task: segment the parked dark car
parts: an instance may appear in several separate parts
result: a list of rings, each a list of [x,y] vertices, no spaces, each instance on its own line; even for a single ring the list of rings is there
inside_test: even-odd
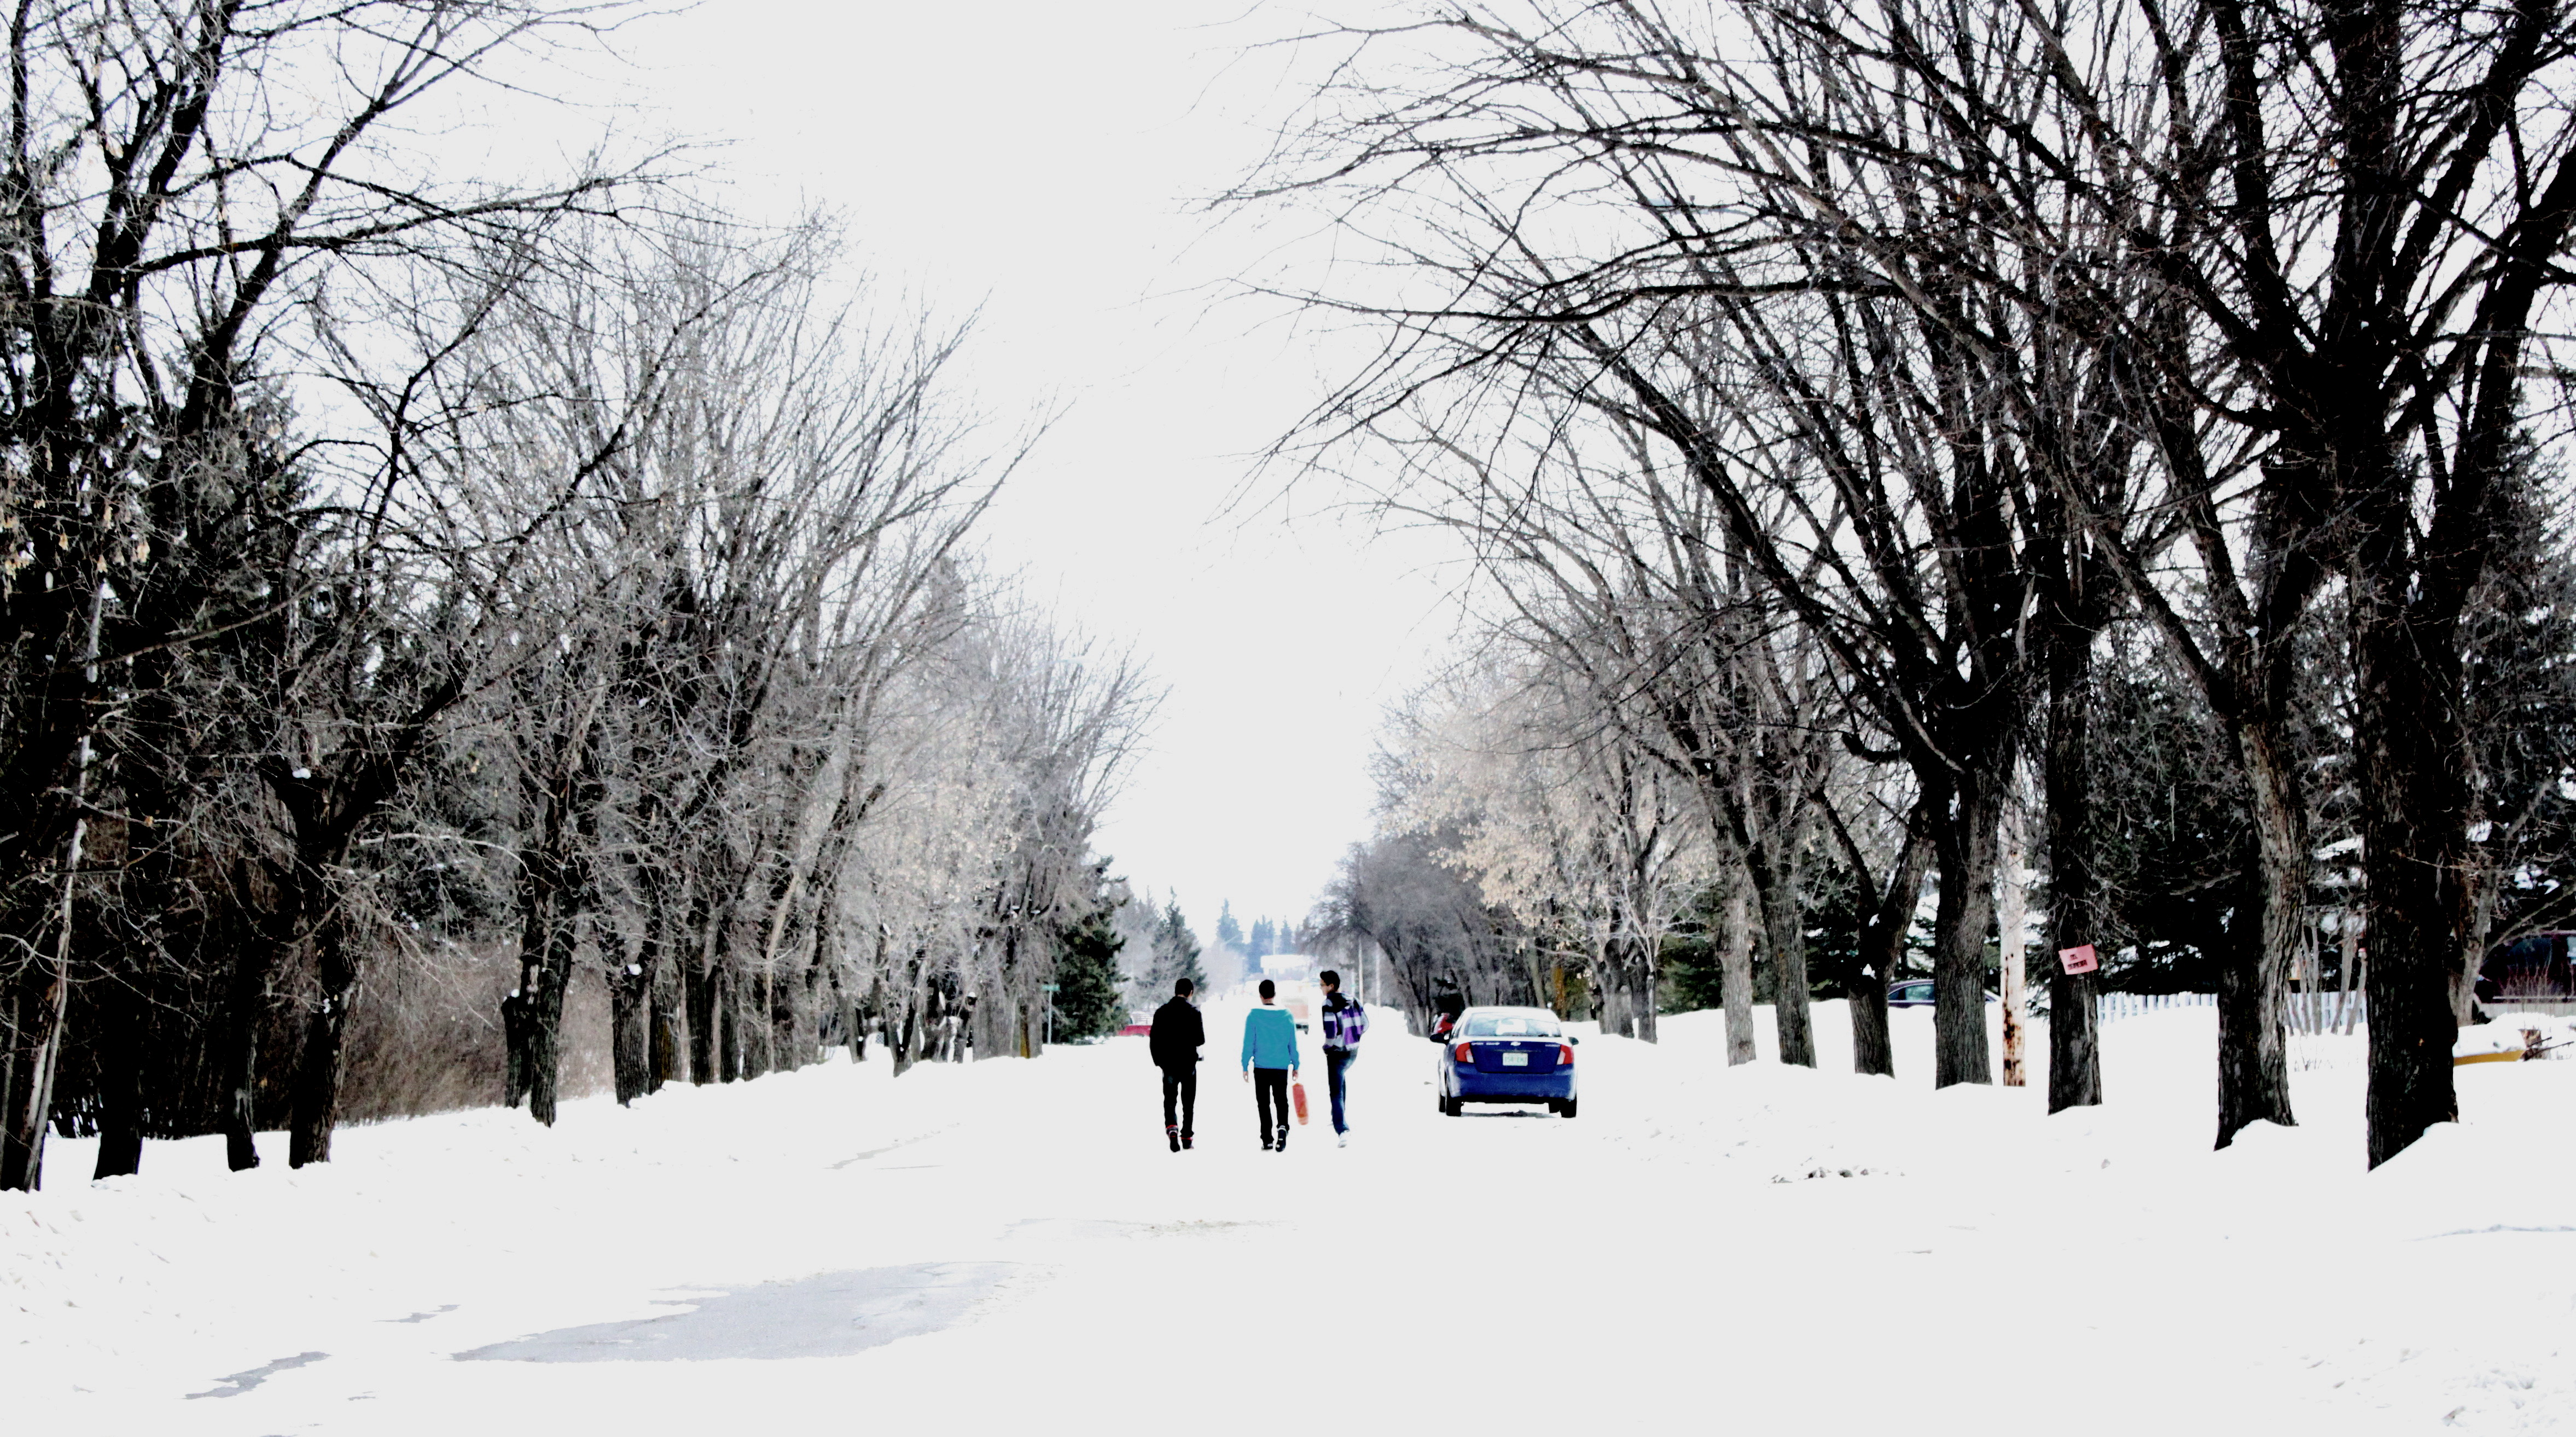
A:
[[[1443,1046],[1439,1087],[1439,1108],[1446,1116],[1460,1116],[1466,1103],[1542,1103],[1561,1118],[1577,1116],[1573,1035],[1567,1034],[1554,1014],[1540,1007],[1470,1007],[1462,1013]]]
[[[1891,985],[1888,991],[1888,1006],[1893,1008],[1930,1007],[1934,1005],[1934,982],[1930,978],[1905,980]],[[2000,996],[1989,990],[1985,995],[1986,1002],[1998,1002]]]

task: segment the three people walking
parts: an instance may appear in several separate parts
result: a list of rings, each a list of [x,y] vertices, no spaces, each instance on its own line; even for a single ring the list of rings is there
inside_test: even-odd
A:
[[[1264,1151],[1284,1151],[1290,1118],[1288,1083],[1300,1071],[1294,1018],[1275,1004],[1276,984],[1265,977],[1258,986],[1260,1005],[1246,1016],[1241,1060],[1244,1077],[1254,1085]]]
[[[1162,1075],[1163,1113],[1170,1150],[1176,1153],[1191,1146],[1194,1134],[1194,1109],[1197,1083],[1196,1070],[1205,1036],[1201,1015],[1189,999],[1194,991],[1192,981],[1183,977],[1175,982],[1175,996],[1155,1012],[1148,1037],[1151,1056]]]
[[[1285,1152],[1292,1115],[1289,1084],[1301,1074],[1296,1019],[1277,1002],[1277,983],[1265,978],[1258,985],[1259,1006],[1246,1015],[1240,1062],[1244,1078],[1253,1086],[1263,1150]],[[1175,982],[1173,997],[1154,1012],[1149,1032],[1150,1054],[1162,1077],[1164,1127],[1171,1152],[1193,1147],[1198,1064],[1206,1038],[1202,1015],[1192,1001],[1194,983],[1183,978]],[[1346,1075],[1367,1024],[1364,1008],[1341,992],[1338,974],[1329,970],[1317,975],[1323,993],[1322,1040],[1327,1063],[1332,1120],[1338,1141],[1347,1146]]]

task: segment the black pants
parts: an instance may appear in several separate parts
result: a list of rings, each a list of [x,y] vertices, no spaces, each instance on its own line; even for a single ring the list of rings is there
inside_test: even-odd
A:
[[[1353,1056],[1351,1050],[1327,1046],[1324,1053],[1327,1063],[1331,1119],[1337,1134],[1347,1132],[1345,1112],[1346,1086],[1346,1068]]]
[[[1262,1138],[1266,1146],[1272,1142],[1274,1131],[1281,1139],[1285,1136],[1291,1117],[1287,1088],[1289,1072],[1285,1069],[1255,1067],[1252,1074]],[[1274,1110],[1276,1115],[1275,1128],[1273,1120]]]
[[[1182,1139],[1189,1140],[1194,1136],[1194,1109],[1197,1083],[1195,1064],[1161,1068],[1163,1112],[1167,1129],[1177,1125]]]

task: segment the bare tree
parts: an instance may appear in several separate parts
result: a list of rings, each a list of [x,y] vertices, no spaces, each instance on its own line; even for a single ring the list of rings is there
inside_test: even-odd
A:
[[[276,386],[316,351],[313,303],[349,274],[439,261],[468,239],[516,233],[553,215],[603,202],[616,177],[588,168],[553,185],[421,184],[422,166],[390,137],[477,82],[488,67],[604,19],[504,4],[420,0],[246,7],[208,0],[153,8],[106,3],[22,8],[8,40],[13,75],[6,179],[10,439],[21,476],[7,503],[20,550],[1,601],[11,703],[0,767],[7,808],[26,817],[0,840],[11,882],[0,915],[8,939],[10,1048],[0,1186],[34,1186],[69,986],[101,969],[75,942],[102,731],[122,720],[130,696],[165,681],[176,649],[280,618],[309,591],[275,572],[241,592],[243,570],[328,538],[297,536],[310,502],[362,512],[375,475],[352,474],[345,489],[319,486],[326,452],[302,448]],[[316,786],[283,765],[270,787],[299,829],[290,883],[311,892],[345,831],[380,804],[392,780]],[[263,945],[316,934],[332,907],[288,895],[262,917]],[[140,904],[172,904],[168,874],[143,873],[119,895]],[[276,104],[270,87],[289,74],[311,90],[305,102]],[[161,918],[138,913],[126,932],[166,934]],[[132,814],[156,837],[178,813]],[[142,741],[128,747],[138,766],[170,746]],[[142,788],[167,797],[189,787],[167,778]]]
[[[2137,428],[2151,435],[2200,558],[2214,634],[2187,624],[2114,534],[2103,549],[2239,736],[2266,856],[2265,936],[2251,1002],[2234,1002],[2229,1060],[2261,1071],[2227,1078],[2221,1141],[2243,1120],[2286,1115],[2268,990],[2288,948],[2305,857],[2295,786],[2273,752],[2296,618],[2329,570],[2349,581],[2371,943],[2370,1161],[2381,1162],[2451,1116],[2452,975],[2475,945],[2462,629],[2517,481],[2536,336],[2571,273],[2562,263],[2576,219],[2576,122],[2557,98],[2576,59],[2576,20],[2555,6],[2214,3],[2182,9],[1995,7],[1972,13],[1835,5],[1780,12],[1780,26],[1831,40],[1806,47],[1922,94],[1952,149],[2033,181],[1957,192],[1970,224],[2029,253],[2066,256],[2053,275],[2100,355],[2116,360]],[[2211,452],[2260,462],[2250,494]],[[1976,56],[1947,40],[1972,23]]]

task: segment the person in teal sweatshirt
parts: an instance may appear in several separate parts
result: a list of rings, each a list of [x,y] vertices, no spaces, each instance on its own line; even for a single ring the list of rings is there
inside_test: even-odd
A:
[[[1241,1059],[1245,1078],[1254,1085],[1264,1151],[1284,1151],[1290,1119],[1287,1083],[1299,1070],[1296,1032],[1292,1015],[1275,1005],[1276,984],[1265,978],[1257,987],[1262,1006],[1246,1015]]]

